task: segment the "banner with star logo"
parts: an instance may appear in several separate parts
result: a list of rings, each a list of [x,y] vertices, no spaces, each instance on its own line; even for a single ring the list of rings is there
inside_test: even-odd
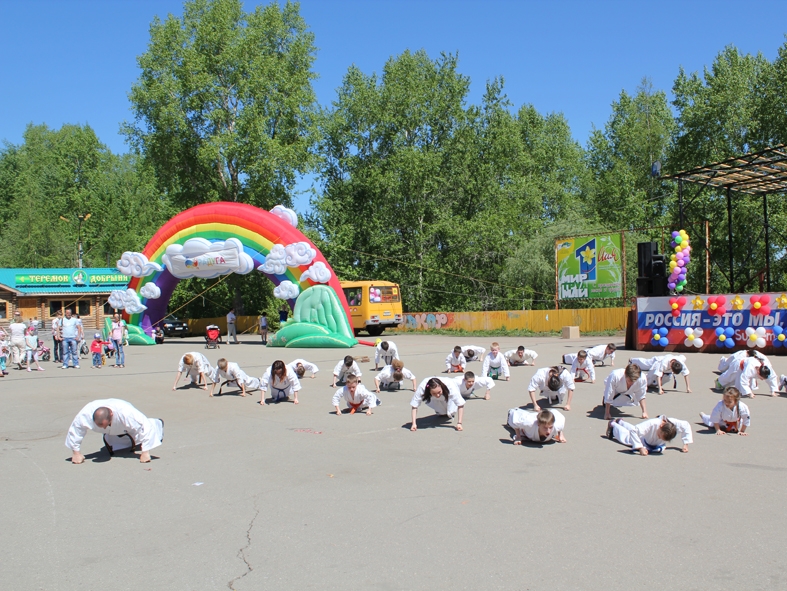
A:
[[[556,241],[556,263],[558,299],[599,298],[622,298],[622,240],[620,234],[606,234],[602,235],[560,239]]]

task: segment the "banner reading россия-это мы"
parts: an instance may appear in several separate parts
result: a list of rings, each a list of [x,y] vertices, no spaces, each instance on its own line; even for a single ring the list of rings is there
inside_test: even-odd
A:
[[[787,294],[783,293],[763,294],[735,294],[637,298],[637,349],[719,352],[750,348],[767,352],[787,346]],[[658,344],[654,344],[653,330],[661,331]]]
[[[607,234],[575,238],[567,238],[556,241],[556,255],[558,299],[599,298],[619,298],[622,294],[622,254],[620,234]]]

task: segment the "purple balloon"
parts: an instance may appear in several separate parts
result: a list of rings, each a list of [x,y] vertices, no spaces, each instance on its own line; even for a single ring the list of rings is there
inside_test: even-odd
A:
[[[676,259],[678,259],[679,260],[684,258],[685,254],[681,251],[676,253]]]
[[[680,232],[678,231],[673,231],[671,234],[672,238],[675,238],[680,235]]]
[[[690,261],[690,257],[687,255],[683,257],[684,263],[688,264]]]
[[[671,290],[675,290],[676,288],[676,283],[671,281],[671,282],[668,283],[668,288]]]

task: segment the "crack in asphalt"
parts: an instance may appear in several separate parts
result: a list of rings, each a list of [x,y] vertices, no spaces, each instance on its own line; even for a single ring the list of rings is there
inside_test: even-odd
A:
[[[241,579],[248,575],[253,569],[253,568],[246,558],[245,551],[249,549],[251,545],[251,531],[260,512],[257,506],[256,498],[254,504],[256,512],[250,522],[246,533],[247,543],[243,548],[239,549],[237,555],[244,563],[247,570],[242,574],[229,581],[227,585],[231,591],[235,591],[234,584]]]

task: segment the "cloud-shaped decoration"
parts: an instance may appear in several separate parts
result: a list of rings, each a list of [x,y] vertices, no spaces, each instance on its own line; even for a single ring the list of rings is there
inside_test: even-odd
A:
[[[286,260],[287,254],[284,247],[279,244],[275,244],[271,249],[266,258],[265,262],[257,267],[257,270],[270,275],[281,275],[285,273],[287,268]]]
[[[290,267],[296,267],[311,264],[314,259],[317,255],[317,251],[307,242],[299,242],[290,244],[285,247],[286,257],[285,263]]]
[[[282,205],[276,205],[270,212],[275,215],[291,225],[296,228],[298,227],[298,218],[297,213],[293,210]]]
[[[160,272],[162,268],[159,264],[149,261],[146,256],[137,252],[127,251],[122,254],[121,259],[117,261],[116,267],[121,274],[137,277],[144,277],[152,274],[156,272]]]
[[[300,292],[300,289],[298,285],[288,280],[286,280],[281,282],[278,286],[274,288],[273,294],[275,298],[285,300],[293,299],[297,298]]]
[[[246,274],[254,270],[254,263],[251,257],[244,252],[241,242],[235,238],[230,238],[225,241],[212,242],[202,238],[190,238],[183,245],[177,244],[172,244],[168,246],[162,259],[169,272],[181,279],[194,277],[207,278],[212,278],[231,273]]]
[[[701,348],[704,344],[704,340],[701,338],[703,333],[703,328],[687,328],[683,331],[686,338],[684,341],[684,345],[687,347],[692,347]]]
[[[141,289],[139,294],[146,299],[158,299],[161,295],[161,291],[159,287],[153,282],[146,283]]]
[[[137,294],[134,290],[129,288],[125,290],[113,290],[108,298],[108,302],[113,309],[125,309],[126,312],[130,314],[136,314],[148,309],[145,305],[142,304]]]
[[[746,328],[747,344],[750,348],[758,347],[760,348],[765,347],[766,343],[766,329],[762,327],[754,328],[750,327]]]
[[[309,279],[317,283],[328,283],[331,279],[331,272],[323,262],[319,261],[309,267],[300,277],[300,281],[302,282]]]

